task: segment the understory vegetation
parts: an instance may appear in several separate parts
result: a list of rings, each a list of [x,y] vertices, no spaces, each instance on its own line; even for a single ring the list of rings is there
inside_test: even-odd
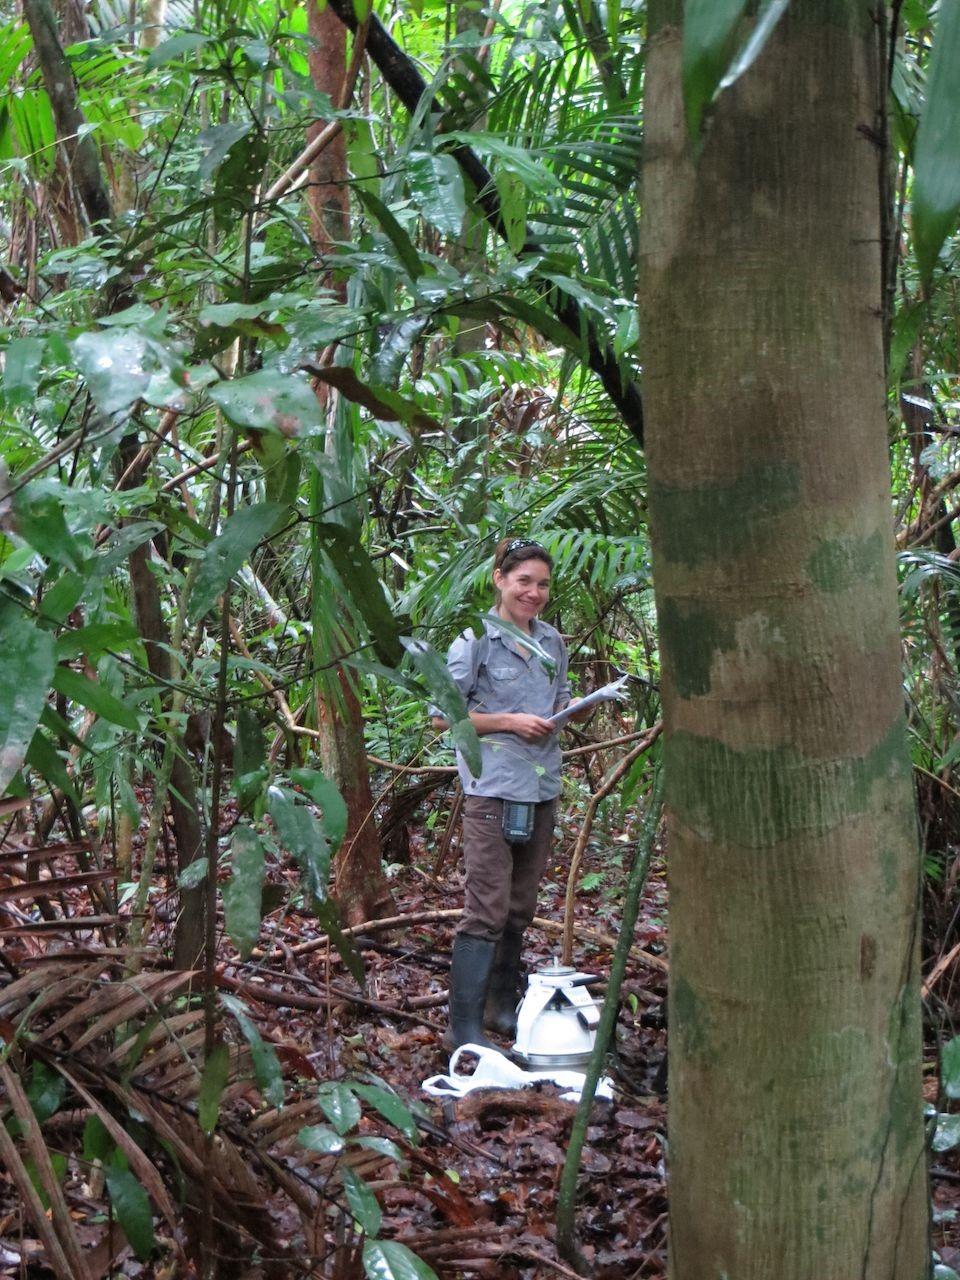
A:
[[[644,0],[382,5],[331,0],[322,8],[275,0],[2,0],[0,21],[0,529],[0,1273],[12,1276],[297,1276],[415,1280],[462,1275],[652,1277],[666,1274],[664,1071],[668,846],[658,843],[620,999],[616,1104],[596,1104],[581,1161],[579,1250],[557,1252],[553,1214],[574,1107],[548,1094],[452,1107],[424,1100],[419,1083],[446,1066],[440,1046],[450,930],[462,901],[452,736],[470,757],[477,741],[442,659],[449,642],[489,607],[491,553],[504,534],[537,537],[555,560],[548,618],[567,636],[577,693],[630,673],[628,702],[567,733],[562,822],[527,960],[560,955],[606,979],[657,767],[663,711],[649,531],[637,290],[647,17]],[[954,1037],[960,955],[960,507],[960,300],[957,271],[958,7],[911,0],[881,36],[889,71],[882,299],[906,705],[923,855],[925,1024],[938,1275],[954,1277],[960,1050]],[[743,74],[784,4],[769,3],[734,42]],[[688,75],[691,114],[707,114],[720,80],[703,60]],[[452,722],[451,735],[430,729],[431,706]],[[841,567],[870,581],[872,562]]]

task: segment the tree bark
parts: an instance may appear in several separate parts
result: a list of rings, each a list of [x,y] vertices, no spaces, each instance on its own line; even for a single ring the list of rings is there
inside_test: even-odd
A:
[[[334,677],[339,688],[317,688],[317,720],[322,768],[341,792],[349,813],[346,836],[333,861],[333,891],[347,925],[391,914],[395,908],[383,870],[378,827],[372,815],[374,804],[366,755],[364,719],[361,706],[347,675],[340,668]],[[349,236],[349,191],[346,144],[341,132],[311,164],[309,202],[312,239],[321,257],[331,256],[336,242]],[[316,44],[309,57],[314,87],[337,104],[347,77],[346,28],[329,9],[310,5],[309,30]],[[335,422],[335,399],[322,384],[315,389],[331,423]],[[322,283],[332,288],[346,301],[345,285],[329,273]],[[320,120],[308,136],[308,142],[324,127]],[[331,427],[329,446],[336,450],[335,428]],[[321,606],[325,594],[321,589],[315,602]],[[336,600],[327,605],[340,611]]]
[[[671,1280],[919,1280],[928,1275],[918,982],[919,859],[902,701],[884,401],[877,126],[882,85],[868,0],[802,0],[792,6],[751,70],[718,97],[696,158],[687,137],[681,95],[681,38],[676,0],[652,3],[646,85],[642,299],[649,496],[662,663],[671,909],[670,1044]]]
[[[331,254],[335,242],[344,240],[349,232],[349,186],[348,182],[346,138],[342,129],[311,164],[307,201],[310,212],[311,239],[322,257]],[[311,3],[309,7],[309,33],[315,44],[308,56],[313,83],[318,90],[327,93],[336,107],[346,76],[346,29],[330,8]],[[307,130],[307,143],[312,142],[323,130],[326,122],[319,120]]]

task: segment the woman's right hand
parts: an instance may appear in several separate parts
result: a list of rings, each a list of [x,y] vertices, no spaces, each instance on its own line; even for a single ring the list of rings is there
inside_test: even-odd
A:
[[[536,742],[555,732],[555,726],[543,717],[524,713],[510,713],[508,718],[510,723],[507,731],[515,734],[525,741]]]

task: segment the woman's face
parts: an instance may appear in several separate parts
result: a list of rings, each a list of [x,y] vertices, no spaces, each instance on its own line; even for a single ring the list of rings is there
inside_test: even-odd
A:
[[[502,613],[519,626],[526,627],[544,609],[549,597],[550,569],[545,561],[538,559],[528,559],[521,562],[505,573],[495,569],[494,582],[501,594],[500,607]]]

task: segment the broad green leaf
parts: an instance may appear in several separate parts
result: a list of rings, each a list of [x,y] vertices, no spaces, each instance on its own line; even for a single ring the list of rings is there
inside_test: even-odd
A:
[[[323,1111],[338,1134],[343,1136],[358,1125],[362,1114],[360,1104],[351,1089],[342,1083],[331,1082],[321,1086],[318,1091],[318,1100]]]
[[[369,1280],[437,1280],[436,1274],[430,1266],[399,1242],[382,1240],[369,1240],[364,1243],[362,1256],[365,1273]]]
[[[73,570],[82,569],[85,554],[68,526],[64,506],[65,491],[55,482],[41,480],[25,486],[13,499],[15,522],[19,534],[45,559]]]
[[[473,777],[479,777],[482,771],[482,754],[476,729],[469,717],[465,717],[451,724],[451,733],[455,745],[460,751]]]
[[[939,1113],[937,1117],[937,1125],[932,1141],[932,1150],[939,1153],[954,1149],[960,1144],[960,1114],[953,1114]]]
[[[136,732],[139,728],[139,720],[136,712],[129,707],[103,686],[69,667],[58,666],[55,670],[52,682],[53,688],[71,700],[89,709],[99,716],[123,728]]]
[[[37,770],[52,789],[59,789],[79,807],[83,806],[80,797],[60,755],[56,749],[38,728],[31,739],[23,762]],[[0,763],[3,759],[3,755],[0,751]]]
[[[77,605],[89,587],[90,579],[89,574],[68,571],[61,575],[49,590],[44,593],[39,605],[40,616],[45,620],[55,623],[62,623]]]
[[[719,90],[730,86],[753,64],[788,5],[789,0],[762,0],[750,33],[738,51],[741,20],[747,8],[746,0],[686,0],[683,12],[682,67],[683,93],[689,134],[694,142],[699,139],[704,112]]]
[[[196,620],[214,606],[233,576],[249,558],[254,549],[272,530],[283,512],[276,504],[265,503],[241,508],[226,520],[220,533],[206,546],[190,599],[190,618]]]
[[[316,1125],[302,1128],[297,1135],[298,1142],[307,1149],[324,1154],[340,1154],[345,1148],[345,1139],[326,1126]]]
[[[231,844],[231,878],[224,888],[223,893],[226,930],[243,960],[248,958],[259,936],[261,924],[262,894],[265,866],[264,848],[255,831],[248,824],[240,823],[234,828]]]
[[[231,1012],[249,1046],[257,1084],[264,1099],[270,1106],[281,1107],[284,1100],[284,1090],[282,1069],[274,1047],[262,1038],[258,1028],[241,1001],[236,997],[224,994],[220,996],[222,1005]]]
[[[947,1096],[952,1099],[960,1098],[960,1036],[955,1036],[943,1046],[941,1053],[941,1085]]]
[[[329,523],[315,524],[315,534],[323,544],[344,587],[359,610],[370,632],[378,657],[389,666],[399,665],[403,652],[398,633],[398,628],[386,598],[381,580],[372,561],[354,533],[342,526]]]
[[[207,44],[212,42],[213,37],[194,32],[180,32],[162,43],[152,50],[145,64],[148,69],[154,69],[187,53],[191,53]]]
[[[348,809],[336,785],[319,770],[306,768],[300,768],[292,771],[290,775],[292,781],[303,789],[322,810],[325,834],[334,852],[338,849],[346,833],[349,816]]]
[[[85,1123],[83,1133],[83,1156],[84,1160],[91,1163],[95,1160],[104,1161],[112,1149],[114,1145],[109,1133],[102,1121],[96,1114],[90,1114]]]
[[[8,407],[23,407],[29,405],[35,398],[45,346],[45,342],[40,338],[26,337],[12,340],[3,352],[4,358],[2,380],[3,395]]]
[[[224,162],[235,144],[247,136],[254,127],[252,121],[247,120],[210,126],[199,134],[198,141],[204,149],[204,155],[198,167],[198,175],[203,181],[213,176]]]
[[[261,791],[269,775],[266,765],[266,747],[262,728],[258,717],[250,707],[243,705],[238,713],[236,742],[234,750],[232,788],[237,797],[242,812],[249,809]]]
[[[400,1163],[406,1163],[406,1158],[400,1147],[390,1139],[381,1137],[364,1135],[351,1140],[356,1145],[376,1152]]]
[[[482,768],[479,738],[469,717],[466,702],[460,690],[450,675],[443,658],[423,641],[404,637],[400,641],[414,664],[434,703],[451,726],[454,740],[461,751],[469,769],[474,776],[479,776]]]
[[[0,666],[0,796],[23,763],[38,725],[54,669],[54,640],[50,633],[40,630],[19,608],[10,605],[0,613],[0,652],[4,656]]]
[[[367,213],[376,220],[392,244],[401,262],[412,280],[416,280],[423,272],[425,268],[418,252],[409,236],[388,207],[371,192],[359,186],[357,194]]]
[[[94,623],[62,634],[56,638],[56,657],[58,661],[68,661],[84,654],[89,658],[97,658],[107,651],[115,649],[124,650],[134,643],[139,642],[139,632],[130,622],[112,622],[110,623]]]
[[[362,959],[351,940],[342,930],[339,909],[335,901],[329,898],[323,902],[315,904],[315,908],[317,919],[329,936],[348,970],[356,980],[361,989],[365,989],[366,979]]]
[[[944,240],[955,229],[960,202],[960,4],[955,0],[942,0],[932,47],[927,78],[926,104],[918,130],[915,150],[912,219],[916,257],[923,278],[930,279]]]
[[[177,875],[177,886],[183,890],[190,890],[196,888],[206,879],[209,862],[208,857],[198,857],[191,862]]]
[[[198,1095],[198,1119],[203,1132],[209,1135],[215,1128],[218,1120],[221,1098],[229,1076],[230,1066],[230,1051],[227,1044],[220,1042],[210,1053],[205,1062]]]
[[[343,1186],[350,1212],[362,1231],[368,1236],[376,1236],[382,1224],[382,1213],[375,1195],[363,1180],[351,1168],[344,1166],[341,1170]]]
[[[109,1162],[104,1167],[105,1178],[112,1208],[118,1222],[136,1256],[142,1261],[148,1261],[156,1246],[151,1206],[148,1196],[132,1172],[117,1163]]]
[[[466,210],[466,204],[463,180],[459,165],[451,155],[413,150],[410,154],[405,172],[411,194],[427,220],[443,234],[454,237],[460,234]]]
[[[323,428],[323,418],[319,403],[307,380],[301,375],[285,373],[274,370],[262,370],[245,377],[221,382],[210,389],[209,394],[230,421],[240,427],[264,431],[277,431],[287,437],[307,436]]]
[[[143,335],[134,330],[97,330],[80,335],[71,345],[74,358],[96,404],[103,413],[110,414],[126,409],[143,396],[153,374],[159,367],[152,345]]]
[[[759,8],[751,33],[728,67],[720,82],[720,90],[730,87],[748,70],[765,46],[777,23],[786,11],[790,0],[763,0]]]
[[[41,1061],[37,1060],[32,1063],[29,1085],[26,1094],[38,1123],[42,1124],[57,1112],[66,1094],[66,1082],[63,1076]]]
[[[412,1112],[403,1100],[394,1092],[381,1086],[356,1082],[353,1087],[355,1093],[375,1109],[415,1144],[418,1139],[418,1129]]]
[[[330,861],[330,850],[324,828],[304,804],[296,802],[293,794],[278,787],[271,787],[268,792],[268,805],[281,845],[293,854],[304,875],[305,888],[311,902],[323,902],[327,896]]]

